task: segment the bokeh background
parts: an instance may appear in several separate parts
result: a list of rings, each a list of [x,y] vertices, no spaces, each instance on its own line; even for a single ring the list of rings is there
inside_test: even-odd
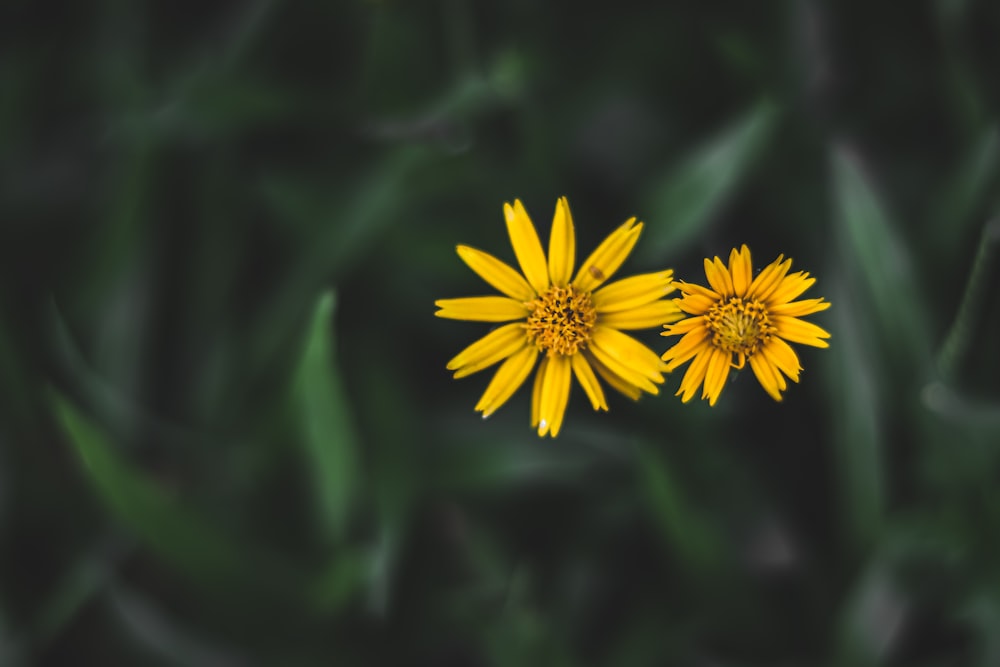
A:
[[[394,665],[493,666],[1000,665],[1000,305],[998,271],[1000,3],[981,0],[600,3],[450,0],[35,3],[11,0],[0,12],[0,665]],[[759,268],[782,252],[819,279],[807,296],[825,296],[834,307],[810,318],[833,333],[829,350],[800,349],[804,372],[781,404],[771,401],[748,372],[732,379],[716,408],[676,400],[677,373],[659,397],[611,398],[610,413],[594,414],[577,386],[561,437],[540,441],[529,428],[526,389],[486,422],[472,410],[491,374],[454,381],[444,363],[490,326],[435,319],[433,299],[490,292],[453,252],[456,243],[474,244],[512,262],[501,204],[521,197],[545,239],[557,196],[568,195],[584,254],[627,217],[638,216],[647,226],[622,275],[673,267],[679,276],[702,282],[701,260],[747,242]],[[661,353],[671,343],[649,330],[642,338]]]

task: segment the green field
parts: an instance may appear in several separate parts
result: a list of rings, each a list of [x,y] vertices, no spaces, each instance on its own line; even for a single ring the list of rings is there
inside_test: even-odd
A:
[[[0,667],[342,665],[689,667],[996,667],[1000,660],[1000,6],[990,0],[569,3],[394,0],[38,3],[11,0],[0,12]],[[818,280],[802,298],[825,298],[832,306],[806,318],[830,333],[829,349],[796,346],[803,370],[778,403],[762,390],[750,369],[731,373],[716,405],[676,398],[684,368],[636,402],[605,387],[609,411],[595,412],[577,384],[557,439],[540,438],[531,426],[531,379],[486,421],[474,409],[493,371],[453,380],[447,361],[496,325],[435,318],[435,300],[495,293],[455,253],[459,243],[485,250],[516,267],[502,207],[520,198],[547,244],[555,202],[564,195],[572,206],[578,261],[633,215],[645,224],[621,277],[669,269],[680,279],[706,285],[703,261],[747,244],[757,271],[783,254]],[[633,333],[659,355],[674,343],[653,328]]]

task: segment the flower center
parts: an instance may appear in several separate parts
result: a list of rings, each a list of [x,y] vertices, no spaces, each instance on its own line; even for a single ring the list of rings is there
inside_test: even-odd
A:
[[[580,292],[570,285],[566,287],[553,286],[546,292],[529,303],[531,312],[527,319],[527,333],[529,341],[533,341],[540,349],[563,355],[571,355],[586,347],[598,315],[592,303],[589,292]]]
[[[709,311],[707,315],[708,326],[713,333],[713,344],[716,348],[741,355],[741,365],[744,356],[749,357],[757,351],[762,343],[767,341],[777,330],[771,323],[766,307],[755,299],[732,297],[728,301],[716,303]]]

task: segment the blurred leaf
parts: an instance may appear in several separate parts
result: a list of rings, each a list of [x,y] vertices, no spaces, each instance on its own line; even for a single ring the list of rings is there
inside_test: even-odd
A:
[[[884,511],[884,446],[879,417],[885,412],[878,381],[885,374],[871,342],[870,327],[865,328],[865,311],[839,280],[830,286],[830,300],[834,305],[829,312],[830,331],[835,342],[824,354],[825,376],[828,384],[832,450],[837,462],[842,527],[855,553],[864,552],[876,538],[882,526]]]
[[[43,645],[55,638],[76,616],[80,609],[96,595],[104,591],[114,575],[114,570],[124,555],[131,550],[131,545],[121,545],[119,540],[104,540],[97,547],[80,556],[64,575],[56,582],[53,591],[41,605],[41,610],[34,624],[32,641],[38,645]]]
[[[838,657],[832,664],[844,667],[863,667],[883,664],[890,650],[899,639],[909,612],[910,606],[891,577],[891,572],[884,563],[876,562],[858,582],[856,587],[847,598],[841,617]]]
[[[996,193],[1000,169],[1000,132],[995,125],[981,133],[967,150],[961,162],[954,171],[954,175],[945,186],[933,211],[932,223],[938,233],[933,235],[933,241],[945,257],[954,258],[954,252],[967,237],[970,227],[977,226],[983,221],[973,215],[978,207],[982,206],[990,195]]]
[[[928,329],[921,289],[912,268],[912,258],[907,248],[897,237],[880,202],[859,165],[858,158],[843,148],[833,155],[834,196],[839,230],[844,241],[844,251],[855,261],[862,280],[861,287],[869,294],[886,341],[892,344],[888,352],[902,352],[904,362],[925,369],[929,365],[931,356],[930,333]]]
[[[642,206],[649,222],[640,249],[643,258],[648,261],[662,261],[663,256],[672,256],[692,242],[733,192],[754,163],[775,127],[779,115],[777,106],[766,100],[757,104],[726,129],[697,149],[680,163],[671,167],[666,175],[652,180]]]
[[[644,446],[639,449],[638,465],[641,488],[650,511],[672,552],[687,572],[701,577],[720,567],[721,547],[719,537],[705,518],[695,513],[679,482],[663,457],[650,447]]]
[[[303,184],[301,177],[265,176],[259,184],[264,201],[274,215],[291,221],[304,232],[301,252],[283,280],[268,293],[259,309],[261,325],[255,356],[270,357],[274,348],[286,334],[287,323],[297,321],[306,305],[301,295],[312,295],[327,281],[336,279],[361,260],[370,245],[393,224],[398,224],[407,181],[418,167],[425,164],[429,153],[423,149],[407,147],[389,154],[358,182],[350,184],[330,195],[325,186]]]
[[[152,550],[174,566],[203,583],[222,587],[241,586],[253,576],[247,569],[246,552],[227,540],[218,529],[207,524],[196,511],[170,496],[161,488],[124,462],[109,442],[107,436],[80,413],[65,398],[53,392],[52,403],[59,422],[83,463],[83,470],[96,491],[113,515]]]
[[[328,291],[318,298],[295,378],[295,399],[302,416],[301,422],[305,431],[304,441],[317,497],[320,521],[319,532],[338,543],[344,540],[357,499],[361,473],[358,458],[358,441],[345,391],[341,384],[334,360],[332,322],[335,300],[334,292]]]
[[[959,611],[960,617],[975,631],[977,649],[975,653],[979,659],[974,663],[983,667],[990,667],[1000,664],[1000,598],[994,590],[980,590],[972,596],[963,609]]]
[[[954,381],[960,362],[964,361],[973,342],[975,326],[982,318],[983,312],[988,307],[986,298],[992,289],[988,277],[992,274],[998,249],[1000,249],[1000,217],[986,224],[983,229],[976,255],[973,261],[966,287],[953,321],[940,347],[937,358],[937,368],[946,379]]]
[[[326,569],[311,579],[306,593],[317,611],[324,614],[340,611],[354,596],[363,585],[369,582],[372,577],[371,573],[377,563],[377,554],[373,555],[370,551],[353,548],[345,548],[339,550]]]
[[[156,601],[142,594],[119,585],[111,587],[109,594],[111,607],[128,636],[147,651],[149,655],[167,660],[169,664],[182,665],[186,667],[238,667],[250,664],[247,657],[233,647],[220,645],[200,636],[198,632],[183,626],[183,619],[171,617]]]

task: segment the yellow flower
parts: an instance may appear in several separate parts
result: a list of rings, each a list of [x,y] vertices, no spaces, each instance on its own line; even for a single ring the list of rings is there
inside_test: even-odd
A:
[[[552,225],[547,259],[533,224],[520,201],[503,205],[508,232],[523,276],[507,264],[485,252],[463,245],[457,246],[458,255],[475,273],[506,296],[487,296],[437,300],[437,316],[452,319],[510,323],[497,328],[459,353],[446,365],[459,379],[503,361],[475,408],[487,417],[501,407],[526,380],[541,356],[533,387],[531,422],[540,435],[558,436],[570,393],[571,375],[575,375],[595,410],[609,409],[597,374],[613,388],[635,400],[645,391],[657,395],[664,366],[655,352],[621,330],[651,328],[682,317],[673,301],[661,298],[674,290],[671,270],[633,276],[601,287],[624,262],[637,241],[643,225],[632,218],[611,233],[581,265],[574,278],[575,232],[566,197],[557,201]]]
[[[731,250],[728,269],[719,257],[703,261],[710,288],[683,282],[676,283],[683,296],[676,301],[682,311],[692,316],[672,325],[665,325],[664,336],[684,335],[681,339],[662,356],[668,372],[693,359],[681,382],[677,395],[683,394],[682,401],[688,402],[703,383],[702,398],[715,405],[731,368],[742,369],[747,361],[761,385],[775,400],[780,401],[787,386],[785,376],[797,383],[801,369],[797,355],[786,341],[826,348],[829,334],[819,327],[798,318],[829,308],[830,303],[819,298],[792,302],[816,281],[804,272],[787,274],[792,262],[780,256],[753,278],[750,251],[744,244],[741,250]]]

